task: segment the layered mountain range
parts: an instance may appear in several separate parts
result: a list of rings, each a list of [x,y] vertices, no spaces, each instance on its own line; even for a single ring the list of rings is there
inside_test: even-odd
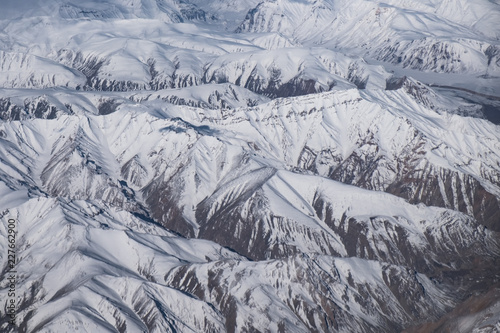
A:
[[[134,0],[79,1],[59,0],[4,1],[0,13],[0,231],[0,331],[13,332],[495,332],[500,331],[500,30],[500,3],[493,1],[268,0],[264,1]],[[12,295],[8,221],[15,220],[15,326],[7,308]]]

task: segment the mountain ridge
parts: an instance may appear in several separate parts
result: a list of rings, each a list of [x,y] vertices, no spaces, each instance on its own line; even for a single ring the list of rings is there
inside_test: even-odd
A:
[[[0,309],[0,329],[7,332],[64,332],[77,329],[87,332],[334,332],[429,331],[449,328],[479,332],[499,330],[497,288],[500,278],[500,131],[490,114],[500,109],[495,98],[499,96],[498,30],[492,24],[500,14],[498,2],[378,1],[283,0],[243,2],[183,0],[27,1],[22,4],[7,0],[0,16],[0,215],[3,221],[16,221],[16,326],[9,324],[6,308]],[[9,299],[8,223],[0,225],[0,299]]]

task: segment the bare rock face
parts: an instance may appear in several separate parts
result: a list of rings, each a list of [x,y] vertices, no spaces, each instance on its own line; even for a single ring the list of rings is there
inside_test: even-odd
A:
[[[499,306],[498,302],[499,298],[499,291],[498,287],[492,287],[489,291],[483,294],[472,296],[462,303],[457,306],[453,311],[442,317],[439,321],[425,324],[405,330],[404,332],[437,332],[442,331],[449,332],[453,331],[458,332],[496,332],[500,326],[498,312]]]
[[[11,98],[2,98],[0,101],[0,109],[1,119],[5,121],[14,120],[20,120],[36,118],[43,119],[55,119],[58,113],[63,114],[72,114],[71,106],[64,106],[64,110],[59,110],[56,106],[51,104],[43,95],[32,100],[27,99],[24,101],[24,105],[18,105],[12,102]]]
[[[390,318],[397,318],[401,322],[420,320],[428,316],[439,316],[442,310],[439,303],[449,301],[444,295],[435,294],[431,282],[418,275],[399,266],[386,265],[380,266],[375,262],[356,259],[335,259],[323,256],[308,257],[300,255],[281,260],[251,264],[230,261],[219,264],[190,265],[172,272],[164,278],[178,288],[212,304],[219,308],[226,317],[226,330],[231,332],[239,330],[242,322],[248,329],[260,331],[267,329],[274,331],[333,331],[356,330],[371,332],[382,330],[397,330],[402,328]],[[259,319],[248,315],[255,307],[264,313]],[[353,316],[349,311],[358,307],[366,309],[363,314]],[[412,295],[412,303],[397,300],[402,294]],[[240,288],[249,284],[252,293],[242,293]],[[209,280],[208,284],[202,281],[202,276],[207,276]],[[429,308],[423,309],[430,305],[429,301],[436,302]],[[358,275],[363,268],[364,278]],[[233,271],[232,275],[224,274],[228,271]],[[376,282],[370,278],[377,276]]]

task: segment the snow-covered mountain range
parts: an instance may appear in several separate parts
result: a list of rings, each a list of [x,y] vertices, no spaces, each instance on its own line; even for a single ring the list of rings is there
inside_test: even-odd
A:
[[[264,1],[134,0],[79,1],[65,0],[4,0],[0,12],[0,281],[0,330],[7,332],[301,332],[435,332],[442,330],[461,332],[497,332],[500,328],[500,25],[499,1],[268,0]],[[15,245],[15,275],[14,292],[11,282],[10,243]],[[11,298],[15,305],[15,326],[8,313]],[[15,239],[11,235],[10,221],[15,220]]]

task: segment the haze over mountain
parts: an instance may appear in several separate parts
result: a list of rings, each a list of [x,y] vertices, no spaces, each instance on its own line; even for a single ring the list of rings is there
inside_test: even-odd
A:
[[[500,28],[499,1],[269,0],[265,1],[133,0],[80,1],[54,0],[4,1],[0,13],[0,268],[0,330],[7,332],[288,332],[496,332],[500,330]],[[9,324],[10,281],[8,218],[16,220],[16,325]]]

